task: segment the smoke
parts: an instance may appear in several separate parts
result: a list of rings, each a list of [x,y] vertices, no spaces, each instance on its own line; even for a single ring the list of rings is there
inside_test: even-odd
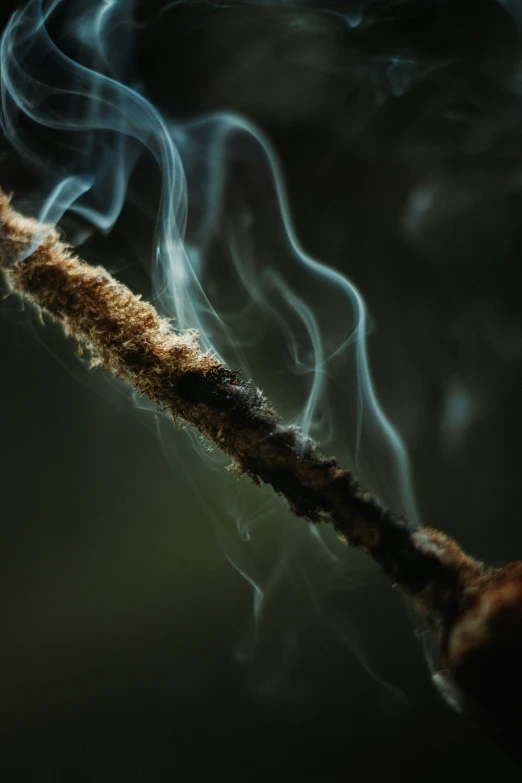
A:
[[[290,417],[307,432],[328,443],[330,434],[339,430],[339,416],[332,418],[331,383],[357,387],[340,417],[353,423],[350,448],[346,448],[351,429],[344,424],[345,458],[378,491],[369,467],[366,472],[361,444],[363,433],[388,450],[388,487],[401,487],[394,499],[401,510],[416,518],[407,457],[400,436],[381,408],[371,380],[366,344],[368,318],[360,292],[343,275],[305,253],[296,233],[278,158],[267,136],[246,117],[230,111],[214,112],[177,122],[175,96],[166,113],[151,103],[133,55],[138,27],[132,2],[91,3],[33,2],[12,17],[2,39],[2,124],[7,140],[39,172],[38,217],[55,224],[67,213],[81,217],[106,234],[113,228],[127,200],[157,213],[152,271],[157,299],[164,313],[174,318],[177,329],[197,329],[202,346],[264,385],[252,360],[255,348],[270,330],[268,347],[278,381],[290,372],[303,379]],[[282,20],[276,36],[294,46],[293,39],[311,35],[317,17],[293,7]],[[131,185],[133,175],[137,181],[146,154],[153,157],[160,177],[156,187]],[[326,40],[313,55],[327,77],[335,66],[324,55],[332,31],[326,26]],[[404,79],[397,59],[392,60],[392,93]],[[217,241],[226,244],[218,271],[210,257]],[[307,66],[313,73],[312,93],[319,94],[322,86],[316,67]],[[248,55],[249,62],[267,56],[262,49]],[[290,83],[282,88],[283,100],[291,96]],[[301,52],[298,46],[288,55],[291,60]]]
[[[285,172],[269,130],[290,127],[292,144],[298,144],[299,128],[327,127],[332,148],[353,146],[367,179],[353,200],[355,231],[361,202],[386,203],[405,256],[414,252],[427,266],[447,253],[448,239],[492,197],[520,192],[521,169],[509,160],[494,175],[476,168],[476,157],[498,152],[503,134],[520,126],[519,82],[513,56],[519,38],[511,31],[517,18],[516,3],[498,3],[490,30],[500,25],[509,44],[501,54],[491,54],[486,32],[481,33],[483,48],[464,52],[449,34],[438,48],[408,32],[411,18],[418,22],[418,5],[406,2],[286,3],[152,3],[33,0],[13,16],[1,40],[2,128],[7,142],[32,174],[24,202],[41,220],[62,225],[71,243],[82,244],[94,230],[107,235],[115,228],[124,231],[129,248],[143,260],[153,284],[155,302],[179,330],[196,329],[202,346],[259,384],[287,418],[315,437],[389,504],[415,521],[418,516],[407,452],[398,429],[382,407],[370,371],[368,340],[372,327],[362,295],[350,278],[350,257],[329,265],[314,255],[297,230]],[[436,434],[451,453],[458,449],[491,396],[490,382],[476,376],[477,362],[464,360],[479,339],[495,357],[509,327],[486,304],[477,311],[458,312],[448,328],[461,334],[459,354],[451,362],[419,352],[430,373],[444,379]],[[226,556],[253,588],[254,628],[238,657],[259,637],[258,625],[281,573],[293,573],[303,539],[325,558],[318,584],[328,570],[342,575],[343,565],[327,536],[291,525],[276,567],[257,568],[244,540],[261,530],[275,512],[270,500],[256,518],[227,495],[227,513],[244,537],[221,527],[209,504],[207,508]],[[397,411],[407,385],[409,407],[400,420],[410,439],[423,431],[423,401],[415,364],[389,351],[386,380]],[[304,192],[323,176],[325,192],[336,175],[336,161],[320,135],[316,156],[308,145],[296,185]],[[414,100],[421,103],[421,118],[405,130],[394,114],[398,105],[408,120]],[[399,185],[383,159],[390,148],[407,176]],[[389,190],[372,199],[375,169],[388,173]],[[346,247],[333,229],[324,231],[324,248]],[[444,9],[452,3],[426,3],[445,31]],[[401,302],[385,290],[391,324]],[[377,214],[372,225],[359,228],[371,238],[383,219]],[[445,138],[443,151],[425,129],[430,126]],[[434,320],[426,313],[415,321],[429,331]],[[383,290],[390,271],[382,262]],[[510,359],[521,344],[513,338]]]

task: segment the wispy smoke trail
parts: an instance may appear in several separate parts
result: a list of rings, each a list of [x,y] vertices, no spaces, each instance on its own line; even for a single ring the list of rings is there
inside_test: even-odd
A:
[[[350,280],[304,252],[292,222],[282,171],[270,140],[249,120],[234,113],[209,114],[187,122],[175,122],[153,105],[132,66],[135,28],[132,3],[114,1],[94,3],[34,0],[12,17],[1,41],[2,93],[2,125],[7,140],[39,171],[41,187],[39,218],[56,224],[66,212],[73,212],[106,233],[114,226],[131,191],[128,186],[145,149],[154,156],[162,176],[157,214],[153,272],[157,295],[165,312],[175,318],[179,329],[197,329],[202,346],[233,363],[255,368],[250,348],[241,349],[243,320],[219,307],[224,285],[210,267],[210,247],[230,221],[226,214],[230,171],[236,165],[252,170],[272,199],[272,234],[278,237],[271,250],[281,259],[280,266],[268,262],[256,236],[256,214],[240,207],[233,230],[228,232],[228,263],[234,270],[240,312],[247,310],[249,323],[273,321],[286,341],[286,364],[309,381],[295,421],[308,433],[331,431],[333,421],[328,386],[336,379],[350,387],[357,383],[356,405],[336,412],[336,420],[356,420],[355,439],[349,447],[354,467],[372,484],[379,479],[370,473],[360,442],[365,431],[377,450],[379,439],[390,453],[383,490],[399,487],[392,497],[411,518],[417,518],[407,457],[401,438],[379,403],[371,378],[366,345],[368,322],[363,299]],[[398,65],[391,62],[393,90],[402,82]],[[191,212],[191,228],[187,236],[188,203],[198,202]]]
[[[141,4],[123,1],[33,0],[9,22],[0,44],[2,127],[6,138],[37,176],[38,186],[30,195],[40,221],[54,223],[71,214],[107,235],[126,210],[138,208],[155,221],[151,272],[158,304],[180,330],[197,329],[200,345],[263,386],[271,383],[270,395],[296,424],[326,445],[330,438],[340,456],[365,483],[413,521],[418,519],[407,453],[400,436],[379,402],[370,371],[367,344],[370,323],[362,296],[351,281],[304,250],[294,224],[283,171],[270,138],[249,118],[229,109],[180,119],[175,93],[166,108],[150,99],[150,85],[140,71],[135,48],[144,23],[136,21]],[[288,546],[268,575],[261,576],[239,544],[222,526],[212,508],[207,508],[223,553],[253,589],[253,633],[238,654],[249,658],[257,643],[265,604],[284,570]],[[376,88],[377,105],[385,92],[391,100],[405,93],[415,79],[415,60],[396,53],[382,60]],[[321,13],[356,31],[371,3],[353,2],[340,14],[335,5],[321,7]],[[306,4],[283,4],[290,36],[307,29]],[[160,5],[155,21],[161,23],[162,15],[193,4],[176,3]],[[343,570],[331,553],[328,570]],[[322,533],[315,531],[314,538],[328,552]],[[298,377],[298,392],[288,378]]]

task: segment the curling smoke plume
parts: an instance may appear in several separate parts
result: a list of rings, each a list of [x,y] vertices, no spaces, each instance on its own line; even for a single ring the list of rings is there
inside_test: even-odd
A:
[[[380,406],[370,375],[366,343],[368,321],[363,301],[354,284],[304,252],[294,230],[278,160],[266,136],[244,116],[221,112],[183,121],[156,108],[133,68],[133,35],[141,22],[129,2],[65,3],[33,2],[12,17],[1,41],[2,123],[6,139],[39,174],[34,198],[39,223],[25,222],[2,199],[2,263],[10,288],[51,314],[88,347],[99,361],[173,414],[186,420],[231,456],[240,470],[268,483],[286,497],[295,512],[315,522],[325,515],[347,542],[367,550],[410,596],[438,642],[434,676],[448,700],[460,709],[471,709],[514,747],[520,722],[520,566],[492,570],[464,555],[450,538],[419,525],[406,453],[398,433]],[[153,157],[160,173],[153,274],[158,304],[165,316],[175,318],[176,333],[147,305],[140,303],[105,273],[82,266],[60,243],[51,226],[70,213],[109,233],[128,200],[147,211],[153,204],[134,183]],[[258,318],[271,321],[285,338],[289,367],[308,382],[290,427],[283,427],[262,396],[237,380],[233,367],[248,368],[254,337],[241,329]],[[269,214],[284,261],[279,267],[265,262],[272,249],[258,250],[256,198],[240,188],[232,201],[242,215],[228,237],[227,259],[241,306],[230,302],[209,267],[210,250],[228,216],[231,172],[250,168],[257,186],[271,195],[274,207]],[[398,514],[392,514],[361,490],[352,475],[319,454],[310,438],[323,432],[345,435],[329,419],[332,378],[345,389],[355,388],[354,406],[347,405],[341,416],[355,420],[346,455],[348,468],[393,502]],[[382,64],[376,102],[406,94],[418,74],[414,55],[387,55]],[[413,235],[435,214],[436,187],[426,192],[420,187],[404,220]],[[326,12],[326,23],[356,28],[364,22],[365,3],[354,3],[348,13]],[[298,8],[289,12],[302,28],[318,17]],[[364,443],[389,454],[377,468]],[[190,336],[197,332],[200,349]],[[174,371],[174,356],[182,363]]]
[[[110,231],[128,198],[150,211],[157,193],[147,200],[131,180],[144,175],[138,166],[145,152],[157,162],[160,178],[152,272],[158,301],[165,315],[175,318],[177,329],[197,329],[201,346],[255,378],[252,350],[264,327],[275,329],[270,346],[284,345],[284,353],[276,355],[274,375],[290,372],[303,379],[294,408],[294,421],[308,434],[321,434],[323,441],[333,429],[352,467],[412,519],[417,517],[407,455],[399,434],[380,406],[370,374],[366,343],[369,322],[361,294],[344,276],[309,256],[300,245],[293,226],[280,167],[274,151],[264,134],[243,116],[221,112],[182,122],[163,114],[151,103],[131,68],[135,27],[132,2],[108,2],[93,4],[36,1],[14,16],[4,34],[1,47],[3,127],[7,139],[39,174],[38,219],[56,224],[65,213],[77,215],[104,231]],[[230,199],[239,217],[229,233],[228,269],[210,269],[210,250],[230,217]],[[270,230],[261,247],[258,223],[268,208],[256,195],[261,190],[270,195]],[[346,403],[341,425],[332,419],[332,396],[342,388]],[[246,172],[246,180],[230,195],[231,170]],[[361,445],[369,441],[381,458],[377,463]],[[190,223],[187,227],[187,210],[190,203]]]

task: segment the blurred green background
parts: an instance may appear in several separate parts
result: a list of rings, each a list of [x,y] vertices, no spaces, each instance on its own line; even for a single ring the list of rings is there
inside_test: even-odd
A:
[[[402,599],[364,556],[344,549],[327,530],[322,544],[275,499],[204,459],[189,438],[76,357],[73,344],[10,297],[0,308],[2,431],[0,764],[5,780],[187,780],[418,781],[500,778],[520,772],[479,730],[450,713],[433,690],[415,625]],[[217,109],[237,109],[264,128],[281,158],[299,237],[309,252],[348,275],[365,297],[375,326],[368,341],[378,394],[409,448],[422,519],[456,537],[471,554],[497,565],[521,557],[520,468],[522,313],[520,309],[522,62],[518,27],[501,2],[375,3],[368,3],[358,28],[346,24],[361,4],[329,5],[330,14],[281,6],[177,4],[141,31],[136,57],[150,94],[165,111],[174,105],[182,118]],[[150,295],[150,281],[129,247],[124,218],[107,240],[95,235],[81,248],[86,259],[106,266],[135,290]],[[3,143],[2,184],[30,204],[29,176]],[[272,380],[269,354],[262,351],[251,358],[257,382],[271,377],[270,395],[283,410],[293,379]],[[139,10],[150,21],[159,3],[142,3]],[[253,605],[265,592],[258,624],[253,621]],[[349,406],[336,417],[355,416]]]

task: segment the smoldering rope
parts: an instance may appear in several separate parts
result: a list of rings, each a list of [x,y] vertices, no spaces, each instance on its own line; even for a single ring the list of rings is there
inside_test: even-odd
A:
[[[352,473],[343,469],[334,458],[326,458],[306,431],[284,424],[256,386],[238,377],[213,351],[204,329],[199,329],[203,347],[199,349],[194,330],[202,326],[198,305],[210,306],[184,244],[186,213],[183,170],[172,131],[152,105],[135,90],[72,60],[57,48],[46,29],[48,18],[61,4],[33,1],[12,20],[1,42],[3,131],[25,160],[47,169],[53,181],[39,216],[54,225],[68,209],[108,231],[120,213],[137,152],[132,139],[151,150],[162,168],[164,184],[156,242],[156,260],[182,329],[176,333],[151,305],[142,302],[104,270],[83,264],[59,238],[56,229],[23,217],[12,208],[6,196],[0,196],[0,263],[9,289],[57,321],[98,364],[132,385],[174,419],[181,419],[230,456],[234,470],[271,486],[297,515],[315,524],[331,522],[344,542],[367,551],[401,589],[405,591],[434,634],[438,648],[434,679],[449,702],[460,709],[471,709],[516,747],[522,709],[522,696],[516,674],[521,648],[520,619],[522,567],[518,562],[503,569],[491,568],[468,556],[446,535],[391,511],[364,490]],[[92,136],[78,167],[55,167],[16,125],[20,117],[55,132],[81,130],[118,133],[106,149]],[[123,5],[113,0],[85,12],[78,27],[97,64],[105,65],[101,46],[111,15]],[[366,364],[364,327],[357,335],[361,394],[400,462],[402,447],[380,414]],[[278,193],[286,235],[300,261],[322,276],[331,272],[304,255],[296,241],[279,187]],[[247,130],[263,149],[278,185],[278,169],[262,138],[235,118],[220,117],[217,125],[225,138],[229,128]],[[364,326],[364,307],[351,284],[339,275],[336,280],[359,308],[359,328]],[[407,490],[410,481],[403,463],[400,475]],[[61,98],[75,95],[75,112]],[[116,178],[105,177],[115,162]],[[320,351],[316,351],[316,371],[321,369]],[[83,198],[86,193],[94,197],[90,203]],[[93,171],[93,157],[101,164]]]

